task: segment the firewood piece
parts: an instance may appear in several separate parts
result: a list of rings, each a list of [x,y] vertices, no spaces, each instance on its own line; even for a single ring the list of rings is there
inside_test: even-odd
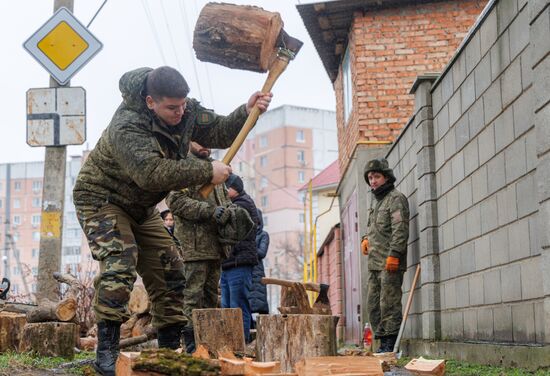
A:
[[[280,362],[261,362],[253,361],[249,358],[244,358],[245,364],[245,376],[263,375],[266,374],[280,373]]]
[[[336,333],[337,316],[317,315],[298,315],[259,315],[257,322],[257,355],[259,361],[280,361],[282,373],[292,373],[296,363],[305,357],[324,356],[331,356],[336,355],[337,346]]]
[[[245,361],[243,360],[220,357],[218,359],[220,363],[221,371],[221,375],[245,375]]]
[[[230,351],[237,352],[244,352],[245,346],[242,316],[242,311],[238,308],[228,308],[224,309],[197,309],[193,310],[193,322],[196,346],[203,345],[207,347],[211,353],[217,354],[221,350],[225,348]]]
[[[43,299],[39,302],[37,307],[27,313],[27,323],[35,323],[55,321],[68,322],[74,319],[76,315],[76,298],[70,297],[58,302],[54,302],[47,299]]]
[[[196,351],[191,355],[195,358],[204,359],[210,359],[210,355],[208,350],[204,345],[201,345],[197,346]]]
[[[138,319],[137,315],[131,315],[129,319],[121,325],[120,332],[120,338],[123,339],[132,337],[132,330]]]
[[[445,374],[445,360],[429,360],[422,357],[416,359],[412,359],[404,368],[416,375],[428,375],[441,376]]]
[[[210,3],[203,7],[196,24],[194,34],[193,45],[196,55],[199,60],[218,64],[232,68],[248,70],[259,72],[266,72],[275,57],[275,43],[283,25],[279,13],[267,11],[261,8],[253,6],[237,6],[232,4]]]
[[[305,358],[299,361],[296,365],[296,371],[299,376],[348,375],[375,376],[383,376],[383,373],[380,361],[373,357],[343,356],[324,356],[320,357]]]
[[[133,337],[121,340],[119,344],[119,348],[121,349],[133,346],[144,343],[156,337],[155,335],[144,335],[146,334],[135,337]]]
[[[95,348],[97,344],[97,338],[93,337],[80,337],[78,343],[78,348],[82,350],[89,351],[93,351]]]
[[[26,316],[24,313],[4,312],[0,312],[0,352],[3,353],[9,351],[17,351],[19,347],[22,332],[26,322]]]
[[[115,370],[115,374],[118,376],[144,376],[149,375],[153,376],[158,375],[162,375],[159,373],[148,371],[147,372],[141,371],[134,371],[132,368],[140,354],[139,352],[120,352],[116,363]]]
[[[134,285],[134,286],[130,294],[128,305],[128,309],[131,314],[135,314],[139,315],[149,312],[151,305],[149,298],[144,286],[140,285]]]
[[[42,322],[38,323],[28,323],[24,326],[21,340],[19,348],[20,352],[34,352],[42,356],[47,356],[54,357],[58,356],[72,359],[74,356],[74,351],[78,334],[78,325],[72,323],[50,322]]]
[[[156,332],[156,329],[152,327],[151,323],[152,319],[152,315],[146,314],[138,318],[133,327],[131,333],[132,337],[134,337],[142,335],[151,335],[151,334]]]

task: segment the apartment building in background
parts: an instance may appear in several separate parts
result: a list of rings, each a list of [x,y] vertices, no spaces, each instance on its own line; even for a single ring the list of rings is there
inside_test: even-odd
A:
[[[10,295],[25,301],[32,300],[32,294],[36,292],[36,278],[38,271],[43,180],[44,162],[0,163],[0,243],[2,259],[0,266],[1,272],[0,276],[9,278],[12,284]],[[62,250],[62,271],[89,278],[93,277],[96,265],[92,261],[88,248],[84,241],[82,232],[77,220],[74,206],[72,202],[72,191],[76,178],[81,166],[82,160],[81,156],[74,156],[68,161],[66,167],[65,192],[65,201],[63,219]]]

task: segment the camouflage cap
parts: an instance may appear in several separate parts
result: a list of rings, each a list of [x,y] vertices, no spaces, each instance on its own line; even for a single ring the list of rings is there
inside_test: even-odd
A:
[[[367,184],[370,186],[368,179],[368,172],[379,172],[383,174],[387,178],[389,183],[392,183],[396,181],[395,174],[394,176],[393,171],[389,166],[388,161],[384,158],[378,158],[369,161],[365,167],[364,174],[364,178]]]

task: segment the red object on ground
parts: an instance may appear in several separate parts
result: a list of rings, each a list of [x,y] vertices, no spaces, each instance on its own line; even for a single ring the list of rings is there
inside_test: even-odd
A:
[[[372,331],[370,327],[369,323],[366,323],[364,328],[363,339],[363,344],[365,348],[370,348],[372,344]]]

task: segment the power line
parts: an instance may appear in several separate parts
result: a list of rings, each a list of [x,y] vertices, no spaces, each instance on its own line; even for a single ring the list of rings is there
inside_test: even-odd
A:
[[[197,69],[195,61],[193,58],[193,54],[192,43],[190,39],[189,32],[189,28],[186,16],[185,17],[186,12],[184,10],[185,6],[183,0],[178,2],[180,13],[180,15],[182,18],[184,29],[184,33],[187,40],[187,44],[190,52],[190,57],[192,62],[195,78],[199,92],[200,99],[203,100],[202,90],[201,87]],[[210,94],[213,101],[213,98],[211,92]]]
[[[150,11],[150,10],[146,4],[146,0],[141,0],[142,5],[144,9],[149,25],[153,33],[153,36],[162,59],[164,65],[167,65],[167,61],[165,56],[163,52],[158,33],[154,25]]]
[[[95,19],[104,6],[108,0],[104,0],[104,1],[92,18],[89,22],[87,26],[85,27],[89,28],[92,23]]]
[[[168,17],[167,17],[163,1],[160,1],[161,8],[162,12],[166,25],[167,30],[169,35],[170,42],[173,50],[176,61],[176,63],[180,71],[183,71],[183,67],[181,63],[180,62],[175,44],[173,37],[173,34],[171,29],[170,24],[168,21]]]

